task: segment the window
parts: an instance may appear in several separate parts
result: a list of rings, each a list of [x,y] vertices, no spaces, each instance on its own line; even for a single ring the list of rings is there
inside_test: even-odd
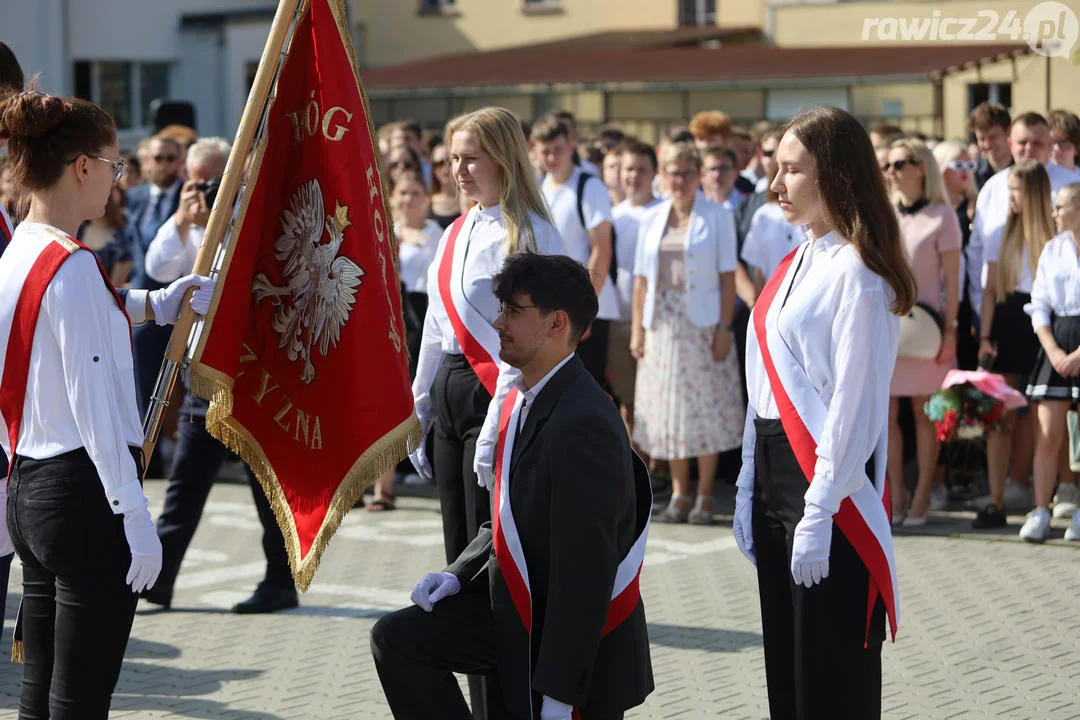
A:
[[[1011,108],[1011,83],[979,83],[968,85],[968,113],[981,103],[987,101],[1000,104],[1007,108]]]
[[[118,128],[122,130],[150,126],[149,105],[154,99],[168,97],[170,64],[163,62],[98,61],[75,61],[74,66],[75,96],[95,102],[113,116]]]
[[[422,14],[440,14],[448,10],[452,10],[455,5],[455,0],[420,0],[419,12]]]
[[[716,24],[716,0],[679,0],[679,24],[683,26],[700,26]]]

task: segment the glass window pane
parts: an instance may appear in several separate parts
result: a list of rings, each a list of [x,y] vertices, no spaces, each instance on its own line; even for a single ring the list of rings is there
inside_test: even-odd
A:
[[[132,64],[128,62],[98,62],[97,66],[99,87],[99,96],[96,102],[114,117],[117,127],[123,129],[132,127],[132,115],[131,98],[132,94],[131,79],[131,70]]]
[[[142,125],[151,125],[151,116],[149,110],[149,106],[152,101],[159,98],[167,98],[169,94],[169,64],[161,62],[147,62],[140,64],[140,76],[141,104],[143,108]]]

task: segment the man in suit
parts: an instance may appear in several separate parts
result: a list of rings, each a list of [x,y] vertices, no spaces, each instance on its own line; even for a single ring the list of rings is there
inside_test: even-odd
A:
[[[166,286],[147,275],[145,265],[146,253],[159,228],[178,211],[182,183],[179,174],[182,149],[174,139],[156,136],[150,142],[142,172],[150,182],[130,188],[125,195],[129,218],[125,231],[133,263],[130,284],[132,288],[153,290]],[[133,332],[133,350],[137,397],[140,415],[144,418],[171,334],[171,327],[149,323],[136,327]],[[159,452],[149,461],[151,476],[161,475]]]
[[[444,572],[425,575],[412,594],[415,605],[383,617],[372,630],[370,646],[394,718],[471,718],[453,671],[496,677],[502,691],[504,717],[570,720],[576,710],[584,720],[622,719],[624,710],[642,703],[653,687],[644,605],[636,589],[652,500],[647,469],[633,452],[617,409],[574,353],[581,336],[597,314],[598,302],[585,267],[569,258],[525,253],[510,257],[492,283],[503,310],[495,324],[501,339],[501,359],[520,370],[522,376],[502,407],[492,521]]]

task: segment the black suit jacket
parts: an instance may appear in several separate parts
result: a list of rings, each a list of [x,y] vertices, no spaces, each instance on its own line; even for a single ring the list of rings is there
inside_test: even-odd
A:
[[[147,289],[160,289],[166,285],[151,278],[146,274],[145,265],[146,252],[154,236],[144,237],[141,228],[144,215],[151,210],[150,197],[150,185],[145,183],[129,189],[125,196],[128,215],[128,221],[125,227],[125,232],[133,266],[130,284],[132,288]],[[182,182],[178,179],[171,189],[166,191],[165,208],[165,217],[170,218],[179,208],[180,189]]]
[[[586,717],[593,713],[607,715],[641,704],[654,687],[643,601],[639,602],[629,617],[606,636],[602,635],[618,565],[632,546],[651,511],[651,487],[645,464],[633,453],[618,410],[576,356],[552,377],[536,398],[513,448],[510,472],[510,502],[526,560],[532,603],[532,634],[530,638],[516,610],[494,554],[490,523],[447,570],[460,578],[465,592],[489,592],[496,625],[496,644],[500,681],[508,708],[519,716],[528,719],[530,702],[536,711],[543,694],[581,709]]]

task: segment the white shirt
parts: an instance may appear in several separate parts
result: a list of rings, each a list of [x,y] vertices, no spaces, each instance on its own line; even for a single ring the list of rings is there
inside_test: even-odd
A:
[[[174,218],[169,218],[158,230],[148,247],[145,259],[145,267],[148,276],[159,283],[169,283],[191,272],[204,239],[205,229],[195,223],[191,223],[185,238],[181,239],[178,226]]]
[[[97,470],[111,510],[118,515],[146,504],[129,446],[141,446],[143,438],[141,422],[137,408],[129,324],[105,285],[92,252],[79,251],[63,262],[43,295],[31,352],[28,387],[18,441],[18,455],[42,460],[84,447]],[[7,283],[18,263],[17,254],[9,249],[0,260],[0,286]],[[42,235],[47,226],[23,222],[16,230],[16,237]],[[126,307],[134,309],[145,302],[145,292],[130,291]],[[10,457],[10,443],[6,430],[0,436],[0,445]],[[131,321],[140,323],[145,317],[140,311]],[[3,370],[4,358],[0,357],[0,375]]]
[[[801,227],[788,223],[778,203],[767,202],[755,211],[751,221],[751,226],[744,243],[741,258],[748,264],[762,271],[766,281],[772,276],[780,262],[806,238]]]
[[[1051,325],[1051,316],[1080,316],[1080,261],[1077,254],[1077,243],[1071,232],[1066,231],[1052,238],[1044,248],[1039,260],[1031,294],[1031,302],[1024,307],[1031,317],[1033,329]]]
[[[628,198],[612,208],[612,221],[616,236],[615,259],[617,267],[616,293],[619,306],[619,321],[631,321],[634,278],[634,267],[639,230],[642,217],[653,207],[661,201],[654,197],[645,205],[633,206]]]
[[[499,302],[492,291],[491,280],[501,269],[506,256],[504,246],[507,235],[500,206],[494,206],[484,211],[475,206],[468,211],[476,216],[469,237],[458,236],[456,243],[467,243],[463,277],[453,277],[450,282],[461,283],[466,300],[492,325],[499,315]],[[438,264],[431,262],[427,280],[428,304],[420,350],[418,354],[416,375],[413,385],[414,404],[419,418],[424,424],[432,418],[430,390],[445,354],[459,355],[463,353],[444,305],[438,283]],[[553,226],[535,214],[530,213],[536,252],[547,255],[563,254],[563,241]],[[452,226],[446,229],[439,243],[441,248],[447,241]]]
[[[721,205],[733,213],[737,210],[739,206],[746,197],[743,193],[736,188],[733,187],[728,197]]]
[[[571,352],[538,381],[535,385],[530,388],[526,387],[522,378],[520,375],[515,379],[514,384],[524,396],[524,403],[519,415],[519,427],[524,427],[529,412],[533,406],[537,397],[544,387],[557,372],[568,362],[574,357],[574,352]]]
[[[866,464],[887,424],[890,382],[896,359],[899,319],[891,313],[892,292],[883,279],[864,265],[855,247],[831,233],[812,241],[796,271],[797,255],[789,272],[798,272],[785,303],[782,286],[772,304],[783,303],[776,315],[777,329],[787,348],[771,348],[772,352],[791,352],[828,409],[818,446],[811,501],[835,512],[841,500],[863,484]],[[753,488],[756,435],[753,417],[780,418],[752,325],[747,342],[746,368],[749,402],[743,442],[743,466],[737,485]]]
[[[400,278],[407,292],[427,293],[428,283],[428,271],[437,249],[443,230],[435,221],[428,219],[422,231],[422,244],[417,245],[400,241],[398,249]],[[400,236],[400,227],[395,223],[395,233]]]
[[[970,239],[966,252],[966,264],[970,298],[976,313],[980,311],[982,294],[988,278],[988,262],[997,262],[1003,233],[1009,211],[1009,197],[1008,182],[1013,165],[993,175],[984,185],[978,194]],[[1077,175],[1060,166],[1051,163],[1046,168],[1054,197],[1062,186],[1078,180]],[[1033,279],[1026,258],[1021,264],[1018,286],[1012,289],[1021,292],[1030,292]]]
[[[612,210],[610,196],[606,187],[598,176],[589,179],[583,188],[582,211],[585,222],[583,226],[577,210],[578,202],[577,189],[582,169],[575,167],[564,184],[558,187],[549,173],[542,183],[541,188],[553,219],[554,224],[564,241],[567,255],[587,266],[592,249],[588,232],[604,222],[612,223]],[[618,300],[613,283],[608,275],[598,297],[599,304],[598,319],[616,319],[620,316]]]

